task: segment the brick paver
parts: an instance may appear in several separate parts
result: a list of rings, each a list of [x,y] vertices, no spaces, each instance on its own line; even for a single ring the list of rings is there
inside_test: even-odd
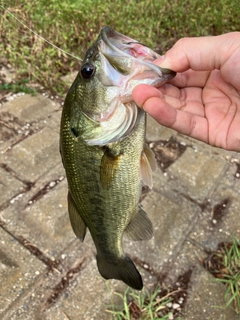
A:
[[[1,283],[0,302],[0,311],[1,319],[44,319],[51,320],[72,319],[109,319],[113,318],[105,311],[106,307],[118,298],[112,291],[122,292],[126,287],[123,283],[113,280],[107,282],[101,278],[97,270],[95,258],[95,250],[89,232],[83,244],[75,238],[70,225],[67,212],[67,184],[59,153],[59,127],[61,112],[61,105],[41,95],[32,96],[24,95],[4,104],[0,109],[0,256],[0,279]],[[154,186],[152,191],[147,194],[142,203],[143,207],[153,222],[155,235],[150,241],[134,242],[124,239],[124,250],[137,261],[141,261],[151,269],[151,273],[139,263],[138,267],[143,276],[144,284],[150,288],[155,282],[157,278],[164,275],[164,284],[171,286],[179,276],[188,270],[192,270],[183,319],[207,320],[239,319],[232,309],[221,309],[224,303],[224,285],[215,282],[213,277],[202,267],[199,261],[205,257],[204,248],[215,250],[218,242],[230,240],[232,235],[240,236],[239,212],[240,208],[240,181],[238,171],[240,159],[238,154],[217,149],[178,134],[160,126],[150,119],[148,125],[148,140],[175,141],[185,147],[185,151],[164,171],[158,168],[154,175]],[[224,208],[220,216],[213,216],[215,206],[223,202]]]

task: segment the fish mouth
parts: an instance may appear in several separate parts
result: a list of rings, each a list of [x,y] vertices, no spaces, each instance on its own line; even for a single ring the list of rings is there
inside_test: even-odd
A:
[[[88,145],[93,145],[103,146],[121,140],[130,135],[142,116],[143,111],[137,107],[132,98],[132,91],[137,84],[147,84],[155,87],[159,87],[174,77],[177,74],[171,70],[161,68],[152,62],[160,56],[149,48],[141,43],[131,38],[117,32],[110,27],[106,26],[101,30],[98,38],[93,47],[89,52],[89,57],[93,51],[97,53],[99,68],[97,75],[98,79],[105,88],[111,92],[108,104],[99,112],[91,113],[84,111],[85,115],[94,122],[98,123],[100,128],[98,132],[92,132],[85,135],[84,139]]]
[[[165,82],[172,79],[177,73],[167,68],[162,68],[152,63],[155,60],[161,56],[149,48],[145,45],[129,37],[117,32],[110,27],[106,26],[102,28],[99,37],[99,50],[110,62],[111,60],[112,65],[116,64],[116,68],[124,73],[133,72],[130,67],[134,63],[126,63],[127,59],[131,58],[131,60],[136,62],[135,59],[147,68],[151,70],[161,78],[161,82]]]
[[[143,44],[129,37],[117,32],[110,27],[108,26],[104,26],[101,31],[100,36],[106,45],[113,52],[117,55],[125,56],[129,56],[129,55],[134,58],[142,58],[142,60],[147,60],[149,59],[151,61],[158,58],[160,56],[153,51]],[[145,50],[140,50],[140,47],[145,48]],[[148,54],[151,52],[151,55]]]
[[[145,45],[129,37],[117,32],[110,27],[108,26],[104,26],[101,31],[100,36],[107,46],[113,51],[117,54],[122,55],[129,55],[129,54],[134,57],[134,52],[130,50],[135,46],[133,45],[138,45],[143,46],[147,48]],[[159,56],[153,52],[153,57],[151,57],[156,59]],[[139,55],[141,54],[139,51]]]

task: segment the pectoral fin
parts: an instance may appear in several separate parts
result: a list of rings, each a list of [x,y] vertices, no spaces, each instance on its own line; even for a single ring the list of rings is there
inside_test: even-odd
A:
[[[100,180],[103,187],[104,188],[108,190],[115,176],[118,166],[119,161],[121,156],[121,154],[120,154],[116,156],[112,155],[109,149],[107,148],[102,158],[100,172]]]
[[[129,239],[136,241],[143,240],[148,240],[152,238],[153,234],[153,227],[151,222],[146,213],[140,208],[138,212],[135,216],[130,222],[126,228],[125,231]]]
[[[69,191],[68,193],[68,208],[71,225],[74,232],[77,237],[82,241],[84,240],[86,233],[86,226],[79,213],[77,209],[74,201]]]
[[[156,163],[155,156],[152,150],[151,150],[146,144],[142,153],[141,162],[141,176],[143,183],[149,187],[151,189],[153,185],[152,176],[152,171],[156,170]]]

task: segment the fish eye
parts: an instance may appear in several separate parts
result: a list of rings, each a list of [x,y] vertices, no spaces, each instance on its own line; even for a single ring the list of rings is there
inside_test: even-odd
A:
[[[95,67],[90,64],[86,63],[88,64],[84,64],[81,69],[81,74],[83,78],[84,79],[86,80],[91,78],[94,74],[95,70]]]

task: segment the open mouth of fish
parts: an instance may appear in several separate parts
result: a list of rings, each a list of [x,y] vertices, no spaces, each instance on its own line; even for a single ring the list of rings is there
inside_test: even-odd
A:
[[[153,64],[152,62],[161,56],[143,44],[137,41],[119,33],[107,26],[101,30],[99,37],[103,41],[100,41],[99,50],[118,70],[124,73],[131,73],[131,79],[143,80],[145,78],[149,78],[151,72],[155,74],[151,76],[156,80],[150,84],[156,86],[163,83],[163,77],[165,82],[166,81],[171,79],[177,74],[171,70],[163,68]],[[139,67],[139,63],[143,66],[141,68],[134,73],[134,68]],[[157,74],[162,80],[156,78]],[[144,71],[149,73],[144,73]]]
[[[133,101],[132,96],[132,91],[135,86],[139,84],[146,84],[157,87],[163,84],[174,77],[176,73],[171,70],[162,68],[152,63],[161,56],[141,43],[118,32],[107,26],[102,29],[96,42],[97,46],[98,57],[100,57],[101,65],[101,71],[98,76],[102,84],[107,87],[119,87],[118,92],[110,102],[104,112],[96,113],[86,114],[90,119],[99,123],[103,129],[102,133],[96,138],[87,139],[88,145],[105,145],[124,137],[129,134],[136,123],[138,119],[138,114],[140,110]]]

